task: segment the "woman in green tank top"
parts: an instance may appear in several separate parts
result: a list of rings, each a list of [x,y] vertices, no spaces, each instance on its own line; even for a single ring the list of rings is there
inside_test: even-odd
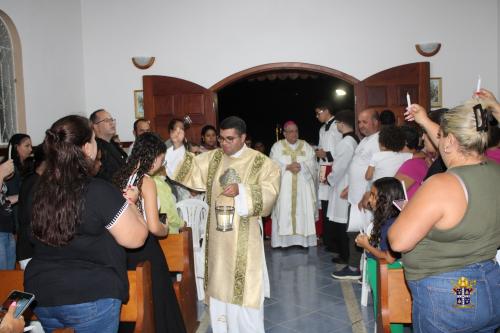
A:
[[[448,171],[431,177],[421,187],[403,210],[389,231],[389,240],[393,250],[401,252],[406,278],[413,297],[413,332],[494,332],[500,325],[500,305],[495,303],[500,300],[500,268],[494,257],[500,245],[500,198],[497,193],[500,186],[500,165],[486,161],[483,154],[487,146],[488,115],[485,107],[493,107],[491,93],[482,107],[477,98],[448,111],[443,117],[440,126],[430,121],[424,108],[415,104],[410,106],[406,116],[406,120],[414,120],[422,126],[438,147]]]

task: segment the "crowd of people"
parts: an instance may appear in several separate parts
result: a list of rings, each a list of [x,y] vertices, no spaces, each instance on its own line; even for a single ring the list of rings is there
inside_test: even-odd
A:
[[[36,295],[37,304],[34,311],[45,332],[71,326],[78,332],[118,332],[120,307],[128,298],[127,270],[146,260],[152,263],[152,285],[156,332],[185,332],[185,327],[172,285],[172,278],[158,239],[179,231],[185,224],[175,208],[175,202],[191,197],[206,200],[210,210],[203,242],[205,295],[214,332],[264,332],[263,302],[270,292],[264,249],[262,217],[270,216],[272,226],[271,247],[308,247],[322,244],[341,268],[330,275],[336,280],[359,280],[362,275],[360,263],[363,250],[367,255],[366,274],[376,301],[376,259],[383,258],[393,266],[402,267],[413,297],[413,332],[448,332],[453,330],[493,332],[500,324],[500,308],[491,301],[500,298],[500,267],[494,258],[500,245],[500,205],[497,190],[500,185],[500,138],[499,134],[500,104],[491,92],[482,89],[462,106],[428,112],[418,104],[409,105],[405,114],[407,124],[399,127],[391,110],[366,109],[355,115],[353,110],[334,111],[324,102],[314,109],[316,117],[322,124],[318,145],[314,146],[299,138],[299,126],[292,120],[283,125],[284,138],[273,145],[268,158],[260,141],[252,147],[244,120],[234,116],[224,119],[217,127],[206,125],[201,129],[201,143],[191,143],[186,140],[186,125],[181,119],[172,119],[168,125],[169,139],[165,142],[151,130],[150,121],[140,118],[133,125],[134,142],[127,153],[116,138],[116,121],[106,109],[98,109],[87,118],[71,115],[59,119],[47,130],[42,144],[32,147],[31,138],[25,134],[14,134],[9,143],[7,160],[0,165],[0,269],[14,269],[17,260],[21,269],[25,269],[25,290]],[[0,333],[22,331],[25,320],[13,318],[10,308],[0,326]],[[233,206],[229,229],[221,229],[219,217],[221,207]],[[323,221],[322,237],[318,238],[316,226],[318,219]],[[402,332],[402,325],[392,325],[392,332]]]

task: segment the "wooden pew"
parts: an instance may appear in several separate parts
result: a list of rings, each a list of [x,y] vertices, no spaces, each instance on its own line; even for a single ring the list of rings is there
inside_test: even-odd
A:
[[[181,273],[182,277],[180,281],[175,281],[173,285],[183,318],[187,333],[195,333],[200,323],[197,320],[197,304],[196,277],[194,273],[194,264],[192,236],[192,229],[188,227],[180,230],[180,234],[170,234],[164,239],[160,239],[160,245],[166,258],[171,273]]]
[[[129,302],[121,306],[120,321],[125,322],[135,322],[134,333],[154,333],[155,331],[153,312],[152,289],[151,284],[151,266],[149,262],[139,263],[135,271],[128,271],[129,287]],[[22,270],[0,270],[0,299],[5,300],[12,290],[24,290],[23,283],[24,279]],[[70,328],[54,330],[58,333],[70,333],[75,331]]]
[[[388,268],[387,263],[384,259],[377,260],[377,269],[378,273],[377,278],[378,297],[377,322],[377,332],[390,333],[390,323],[397,323],[408,324],[412,322],[412,301],[410,292],[406,284],[404,273],[402,268]]]

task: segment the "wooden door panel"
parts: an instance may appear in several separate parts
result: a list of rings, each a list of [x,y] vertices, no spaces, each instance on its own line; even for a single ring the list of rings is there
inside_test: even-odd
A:
[[[356,84],[355,83],[356,106],[356,115],[361,111],[368,108],[372,108],[380,112],[385,109],[389,109],[395,114],[398,124],[403,124],[405,108],[407,107],[406,94],[409,93],[412,103],[417,103],[429,109],[430,105],[429,92],[429,62],[418,62],[394,67],[375,74]]]
[[[160,134],[164,139],[168,139],[168,123],[174,118],[184,119],[185,116],[189,116],[192,121],[191,126],[186,131],[186,138],[191,142],[200,143],[201,128],[208,124],[216,126],[215,94],[211,91],[194,83],[184,80],[176,78],[164,76],[144,76],[143,81],[145,118],[151,121],[152,130]]]

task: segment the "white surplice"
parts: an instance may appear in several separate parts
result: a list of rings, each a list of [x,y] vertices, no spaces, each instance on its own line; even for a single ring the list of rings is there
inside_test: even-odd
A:
[[[296,245],[305,247],[312,246],[316,246],[317,242],[315,224],[317,217],[317,200],[316,196],[317,168],[317,164],[313,148],[306,142],[302,140],[298,140],[295,144],[291,144],[285,139],[274,144],[271,150],[270,158],[279,163],[281,170],[281,190],[273,210],[272,217],[272,238],[271,245],[274,247],[286,247]],[[290,171],[286,170],[286,166],[293,162],[300,162],[301,169],[296,175]]]
[[[354,155],[355,150],[358,144],[353,136],[347,135],[340,142],[337,146],[333,155],[335,162],[332,172],[328,175],[327,180],[331,187],[330,192],[330,196],[327,214],[328,219],[337,223],[347,223],[348,213],[348,200],[340,198],[340,194],[348,185],[348,170]]]
[[[327,157],[319,160],[319,165],[326,165],[331,166],[333,163],[333,156],[335,152],[335,148],[342,139],[342,134],[338,130],[333,117],[321,126],[319,133],[319,138],[318,149],[322,149],[327,153]],[[320,183],[318,190],[318,199],[329,201],[329,196],[330,186],[324,183]],[[326,129],[328,126],[328,130]]]

